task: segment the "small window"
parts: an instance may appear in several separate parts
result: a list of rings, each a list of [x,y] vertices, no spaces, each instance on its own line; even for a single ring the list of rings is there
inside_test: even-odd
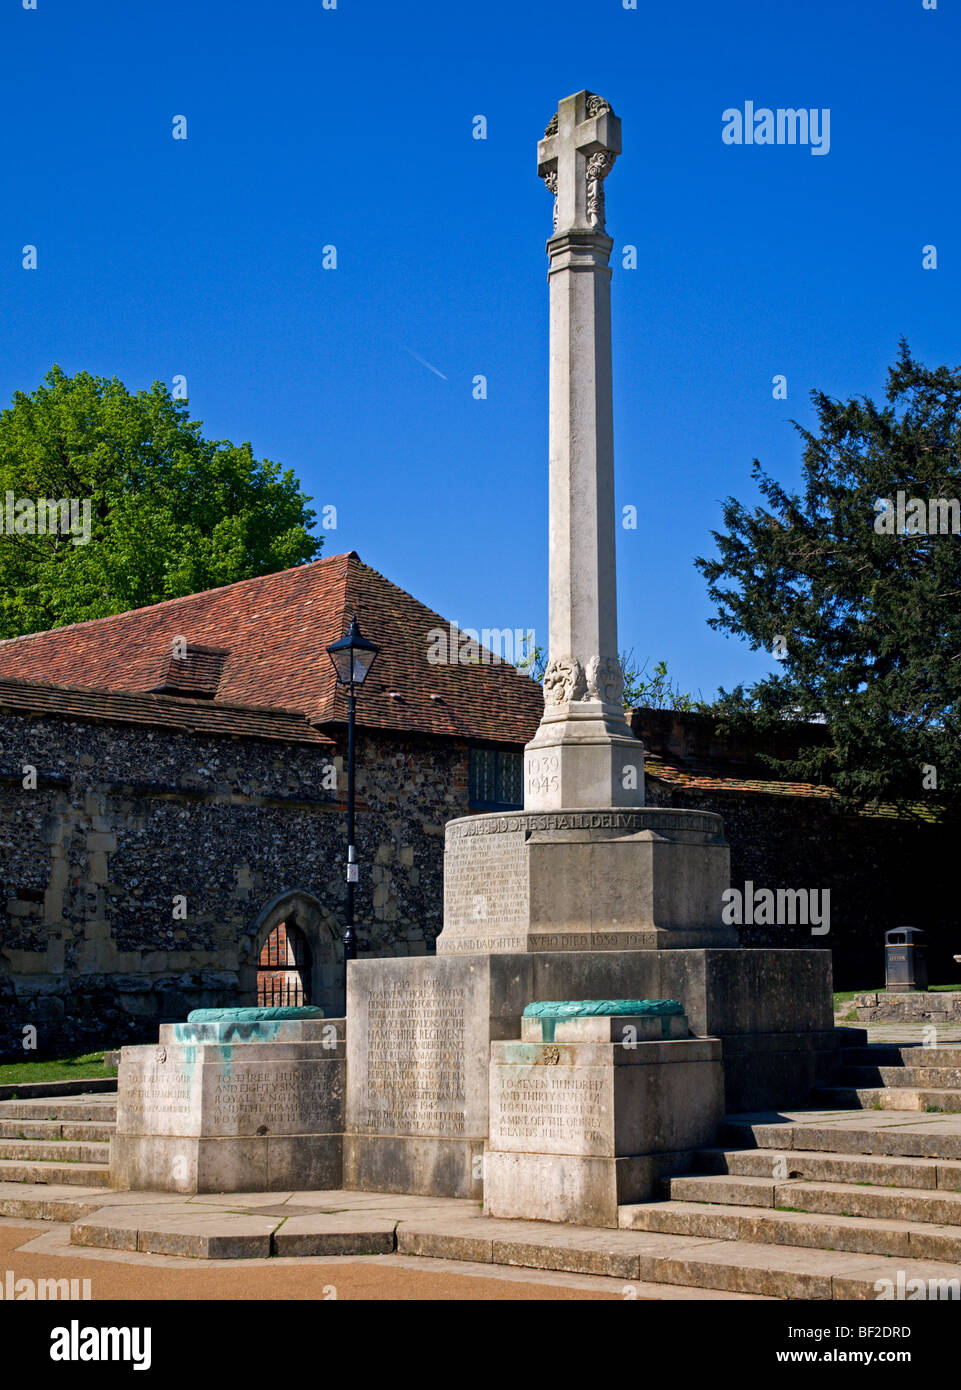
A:
[[[477,748],[469,750],[469,802],[472,807],[494,810],[505,809],[521,809],[523,805],[523,753]]]

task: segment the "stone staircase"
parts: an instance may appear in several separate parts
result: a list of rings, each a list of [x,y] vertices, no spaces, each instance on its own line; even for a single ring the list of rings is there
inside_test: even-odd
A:
[[[812,1097],[814,1103],[845,1108],[907,1110],[950,1113],[961,1113],[961,1044],[946,1044],[938,1047],[879,1045],[845,1048],[843,1064],[831,1086],[819,1089]]]
[[[953,1298],[961,1295],[961,1118],[961,1045],[931,1049],[916,1047],[862,1047],[845,1050],[845,1065],[834,1086],[815,1092],[814,1102],[839,1108],[727,1117],[721,1133],[721,1147],[699,1151],[696,1172],[666,1181],[668,1199],[620,1208],[621,1229],[717,1243],[709,1249],[692,1246],[676,1271],[670,1258],[647,1275],[717,1289],[733,1287],[791,1298],[878,1298],[877,1280],[939,1280],[953,1281],[954,1289]],[[867,1257],[861,1270],[851,1266],[851,1256]]]
[[[109,1142],[116,1126],[116,1095],[90,1094],[77,1096],[6,1100],[0,1101],[0,1181],[88,1187],[109,1187]]]

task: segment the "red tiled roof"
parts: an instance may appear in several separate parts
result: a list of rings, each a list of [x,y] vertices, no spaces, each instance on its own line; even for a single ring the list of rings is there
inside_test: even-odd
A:
[[[308,723],[300,712],[273,708],[239,707],[204,700],[152,694],[132,694],[102,689],[69,687],[0,679],[0,708],[25,713],[52,714],[86,720],[131,723],[180,729],[200,734],[221,734],[332,746],[334,741]]]
[[[101,619],[0,642],[0,679],[101,691],[149,692],[166,683],[174,639],[227,651],[214,699],[191,702],[209,709],[224,706],[293,710],[315,723],[346,721],[347,697],[337,684],[325,646],[342,636],[354,611],[363,633],[382,648],[357,701],[357,722],[368,727],[420,732],[522,745],[534,735],[543,709],[541,687],[507,663],[462,665],[432,664],[427,659],[433,629],[449,630],[447,621],[363,563],[354,552]]]

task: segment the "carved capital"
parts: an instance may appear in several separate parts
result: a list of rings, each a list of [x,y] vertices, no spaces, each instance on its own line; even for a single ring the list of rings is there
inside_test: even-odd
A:
[[[586,673],[587,688],[591,697],[604,703],[621,705],[623,701],[623,676],[620,664],[615,658],[595,656],[588,663]]]
[[[550,659],[543,680],[545,705],[559,705],[589,698],[585,673],[581,664],[575,658],[563,658]]]

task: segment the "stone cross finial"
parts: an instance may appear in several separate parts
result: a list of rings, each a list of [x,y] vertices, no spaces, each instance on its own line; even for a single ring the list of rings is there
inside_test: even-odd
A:
[[[607,101],[593,93],[583,91],[562,100],[538,147],[538,173],[555,196],[554,231],[576,229],[605,230],[603,183],[621,149],[620,123]]]
[[[617,638],[609,253],[614,245],[604,229],[603,181],[621,148],[620,123],[605,100],[586,90],[563,99],[538,148],[538,172],[555,196],[555,228],[547,243],[550,304],[550,584],[549,661],[543,680],[545,707],[540,727],[525,752],[525,808],[531,810],[643,806],[643,748],[626,723]]]

